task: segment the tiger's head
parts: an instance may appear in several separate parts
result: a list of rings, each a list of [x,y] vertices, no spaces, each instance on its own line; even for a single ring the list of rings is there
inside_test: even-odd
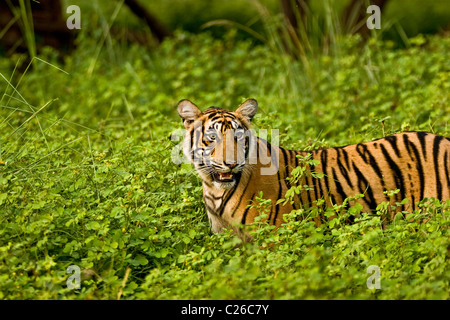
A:
[[[251,168],[248,158],[251,151],[253,141],[250,129],[250,123],[258,108],[256,100],[250,99],[240,105],[235,111],[231,111],[215,107],[211,107],[202,112],[195,104],[188,100],[183,100],[178,103],[178,112],[183,120],[186,131],[183,147],[183,153],[193,164],[203,181],[218,188],[225,189],[231,189],[237,185],[243,173]]]

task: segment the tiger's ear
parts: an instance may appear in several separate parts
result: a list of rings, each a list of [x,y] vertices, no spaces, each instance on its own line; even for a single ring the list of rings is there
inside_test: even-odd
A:
[[[185,99],[183,100],[179,101],[177,109],[180,116],[184,121],[184,124],[186,128],[195,120],[199,117],[202,113],[198,107],[190,101]]]
[[[249,99],[242,103],[239,107],[235,112],[239,114],[244,117],[244,118],[250,122],[256,113],[258,108],[258,105],[256,100],[252,99]]]

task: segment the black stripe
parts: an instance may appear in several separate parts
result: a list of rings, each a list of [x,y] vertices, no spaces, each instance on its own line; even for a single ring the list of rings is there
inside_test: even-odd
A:
[[[401,198],[400,201],[402,201],[405,197],[405,192],[404,179],[401,171],[397,164],[392,159],[383,144],[380,145],[383,154],[391,169],[394,172],[393,176],[395,181],[396,187],[396,188],[400,189],[400,194]],[[404,205],[402,205],[402,210],[404,210]]]
[[[424,196],[425,182],[425,177],[422,164],[420,155],[418,150],[414,144],[414,143],[410,141],[408,135],[406,134],[404,135],[403,136],[403,140],[409,153],[411,154],[411,150],[412,150],[415,156],[416,160],[416,167],[419,174],[420,186],[420,197],[419,201],[423,200]]]
[[[211,201],[212,203],[215,199],[215,197],[213,196],[211,196],[205,193],[204,195],[204,199],[207,200]]]
[[[348,158],[347,151],[344,150],[340,148],[339,147],[338,152],[337,159],[338,167],[342,176],[343,176],[349,186],[349,187],[353,189],[353,184],[348,173],[348,165],[347,168],[344,167],[341,160],[340,161],[341,155],[341,153],[346,155],[343,157],[347,157],[348,160]]]
[[[281,199],[282,189],[282,183],[279,170],[277,171],[278,183],[279,191],[278,193],[277,200],[280,199]],[[279,211],[281,203],[275,205],[275,216],[274,214],[273,224],[275,225],[276,220],[279,213]],[[269,216],[269,222],[273,221],[272,220],[271,221],[272,210]]]
[[[295,155],[294,153],[294,163],[295,167],[301,166],[300,165],[299,161],[300,163],[300,161],[298,157],[297,156],[297,155],[301,154],[294,151]]]
[[[257,138],[257,144],[256,149],[258,162],[262,165],[263,165],[260,161],[261,157],[269,157],[270,159],[269,165],[273,164],[272,163],[272,148],[271,144],[267,141],[263,139],[259,138]],[[261,149],[259,146],[260,143],[264,143],[266,146],[266,150],[267,150],[265,155],[260,154]],[[278,170],[280,168],[277,168],[277,172]],[[268,164],[264,164],[264,166],[266,165]]]
[[[267,151],[268,149],[269,154],[268,154],[270,158],[272,155],[272,148],[271,144],[267,141],[262,139],[259,139],[260,142],[264,142],[266,145]]]
[[[292,168],[295,164],[295,151],[289,149],[285,149],[288,155],[287,156],[287,165],[288,169],[287,172],[287,176],[289,176],[290,168]]]
[[[322,194],[322,192],[320,184],[320,178],[312,177],[313,183],[314,183],[314,187],[315,201],[317,202],[318,199],[323,197]],[[314,168],[314,172],[315,170],[317,168]]]
[[[250,137],[247,135],[245,135],[244,146],[244,155],[245,161],[247,161],[249,156],[250,146],[249,147],[250,143],[250,141],[249,143]]]
[[[297,159],[296,155],[301,153],[294,150],[289,150],[290,152],[290,161],[292,168],[296,168],[295,167],[297,163]]]
[[[407,134],[404,134],[403,137],[403,141],[407,149],[409,155],[410,153],[411,155],[412,151],[410,148],[410,145],[411,143]]]
[[[349,159],[347,151],[346,151],[342,148],[341,147],[342,154],[343,154],[347,169],[350,169]]]
[[[323,177],[319,179],[316,179],[317,183],[319,188],[318,189],[319,198],[324,198],[322,199],[326,200],[326,191],[323,187],[322,182],[324,179],[326,172],[325,173],[325,168],[322,164],[322,170]],[[322,152],[326,152],[324,151],[322,150]],[[322,163],[322,161],[320,162]],[[322,154],[321,155],[322,157]]]
[[[305,183],[309,188],[307,189],[312,188],[314,190],[316,189],[314,188],[311,174],[307,174],[306,179],[305,178],[306,183]],[[305,190],[307,196],[308,206],[309,208],[312,204],[312,200],[313,201],[311,197],[312,190]]]
[[[373,192],[368,181],[362,173],[357,167],[353,162],[353,167],[354,171],[358,178],[358,185],[360,193],[366,193],[367,197],[365,195],[364,200],[368,205],[370,209],[376,209],[377,204],[373,194]]]
[[[364,161],[370,165],[380,179],[382,187],[386,190],[386,186],[384,178],[380,168],[375,157],[373,155],[369,150],[367,146],[368,145],[361,145],[361,146],[364,150],[363,155],[364,153]],[[388,195],[385,195],[386,202],[390,200],[389,199]]]
[[[368,163],[368,159],[367,161],[365,153],[367,151],[367,147],[360,143],[356,145],[356,150],[357,152],[365,163]],[[361,152],[360,148],[364,149]]]
[[[291,188],[290,181],[289,182],[286,178],[288,177],[289,173],[288,154],[287,156],[286,150],[280,147],[280,149],[282,152],[285,164],[285,175],[284,179],[283,179],[288,189],[290,189]]]
[[[204,198],[205,204],[207,203],[214,204],[214,197],[210,196],[206,194],[205,194],[203,198]],[[214,211],[212,213],[214,212],[215,214],[215,208]]]
[[[211,106],[213,107],[209,107],[207,110],[203,111],[203,114],[208,114],[210,113],[215,114],[221,112],[222,112],[225,110],[217,107]]]
[[[214,214],[215,211],[205,202],[205,204],[206,210],[212,214]]]
[[[347,197],[347,196],[343,189],[341,184],[339,180],[335,179],[335,183],[337,192],[338,192],[342,199],[342,203]],[[332,168],[332,172],[334,177],[336,177],[336,173],[334,168]]]
[[[434,163],[436,177],[437,197],[440,200],[442,200],[442,184],[439,175],[439,161],[438,163],[439,157],[438,158],[439,152],[439,145],[443,138],[442,136],[435,136],[434,141],[433,147]]]
[[[428,134],[425,132],[416,132],[416,134],[420,142],[422,149],[422,153],[423,151],[425,162],[427,157],[426,150],[426,145],[425,136]]]
[[[384,138],[386,139],[385,140],[390,143],[391,146],[397,156],[398,157],[400,158],[401,157],[400,152],[397,145],[397,136],[389,136]]]
[[[337,150],[337,157],[338,163],[340,163],[342,167],[343,165],[342,157],[343,159],[344,157],[346,168],[347,171],[349,169],[349,165],[348,160],[349,160],[348,155],[348,153],[344,148],[340,147],[335,149]]]
[[[202,119],[202,124],[201,129],[202,137],[204,137],[206,128],[205,125],[206,119]],[[198,141],[201,141],[199,136]]]
[[[448,153],[446,150],[444,157],[444,165],[446,174],[447,186],[448,186],[447,190],[449,190],[450,186],[450,171],[449,173],[450,167],[450,163],[448,157]]]
[[[212,199],[216,201],[217,200],[223,199],[224,195],[224,194],[220,196],[216,196],[213,194],[206,194],[206,193],[205,191],[205,196],[207,196]]]
[[[222,202],[217,212],[219,216],[222,216],[224,212],[224,209],[229,200],[233,195],[237,188],[237,183],[236,186],[231,190],[227,190],[227,194],[224,193],[223,197],[222,195]]]
[[[250,209],[250,205],[252,202],[255,195],[255,193],[253,193],[252,197],[250,199],[249,203],[244,212],[241,220],[241,224],[246,224],[246,220],[248,212]]]
[[[213,185],[208,182],[204,180],[201,181],[209,188],[211,188]]]
[[[232,113],[227,113],[223,115],[226,117],[224,118],[228,117],[232,119],[231,120],[227,119],[228,121],[235,120],[236,120],[235,114],[234,116]]]
[[[326,170],[328,168],[327,161],[328,154],[328,150],[324,150],[321,155],[321,161],[324,175],[322,179],[324,181],[325,185],[325,191],[328,196],[329,193],[329,179],[328,174]]]
[[[240,205],[242,200],[245,195],[248,186],[249,186],[253,173],[253,169],[252,171],[251,169],[250,174],[247,180],[247,183],[239,199],[239,201],[237,205],[236,205],[234,210],[231,216],[232,217],[234,217],[235,213],[236,213],[237,209]],[[238,184],[237,182],[233,192],[237,190],[238,188]],[[241,176],[240,174],[239,181],[240,183]]]
[[[211,115],[209,118],[211,122],[213,122],[223,117],[221,116],[223,115],[217,114],[213,114],[215,115]]]
[[[194,162],[194,132],[195,130],[194,129],[190,131],[190,147],[191,161]]]
[[[382,185],[385,186],[385,183],[383,179],[383,175],[380,168],[379,167],[376,159],[372,154],[366,147],[366,153],[369,159],[369,163],[373,168],[375,172],[382,182]]]

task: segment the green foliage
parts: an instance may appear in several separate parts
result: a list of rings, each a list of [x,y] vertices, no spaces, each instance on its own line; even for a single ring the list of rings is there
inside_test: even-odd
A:
[[[320,161],[315,159],[311,159],[312,155],[309,154],[305,156],[297,155],[298,161],[300,165],[292,169],[290,176],[285,179],[290,182],[289,183],[291,187],[287,190],[284,198],[277,201],[277,204],[281,204],[284,205],[289,202],[289,203],[293,204],[295,195],[301,195],[303,192],[313,190],[313,187],[305,184],[307,177],[317,178],[319,179],[323,177],[323,173],[319,173],[314,171],[314,167],[320,163]]]
[[[1,84],[0,115],[0,299],[237,299],[448,299],[450,271],[448,263],[450,203],[430,200],[413,214],[399,216],[383,229],[379,215],[372,217],[361,213],[361,207],[303,208],[285,216],[286,224],[276,230],[261,219],[248,228],[255,241],[244,244],[230,232],[210,234],[202,197],[201,183],[189,165],[176,165],[171,161],[172,150],[180,142],[170,140],[172,131],[183,127],[174,107],[181,98],[191,99],[203,108],[212,104],[233,109],[248,96],[259,100],[260,110],[254,120],[256,128],[278,128],[282,146],[308,150],[365,141],[405,129],[431,131],[448,136],[449,38],[436,36],[424,37],[427,43],[396,51],[388,43],[374,40],[363,46],[358,37],[341,38],[339,55],[308,56],[309,72],[305,71],[304,62],[292,60],[269,47],[237,40],[232,30],[221,41],[204,34],[196,35],[180,33],[151,52],[137,45],[127,46],[102,32],[101,21],[97,27],[80,34],[77,51],[62,60],[51,50],[47,48],[22,76],[4,58],[0,59]],[[67,267],[78,264],[82,271],[81,290],[67,288]],[[367,268],[376,264],[381,270],[381,290],[366,288]],[[317,227],[308,218],[320,215],[337,217]],[[345,224],[348,215],[355,216],[355,224]],[[302,172],[299,168],[293,178],[301,180]],[[380,203],[379,211],[394,209]],[[99,44],[105,36],[104,48]],[[315,165],[306,158],[305,164]]]

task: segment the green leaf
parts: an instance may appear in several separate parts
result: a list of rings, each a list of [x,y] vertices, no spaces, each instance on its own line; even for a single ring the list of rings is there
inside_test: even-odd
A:
[[[148,263],[148,261],[145,256],[138,254],[134,259],[130,259],[129,261],[132,265],[136,266],[143,265],[147,265]]]
[[[98,230],[100,227],[100,223],[96,221],[91,221],[86,224],[87,231],[88,230]]]
[[[182,240],[185,244],[189,244],[191,242],[191,238],[186,236],[182,238]]]
[[[6,193],[1,193],[0,196],[0,205],[4,203],[7,198],[8,194]]]

